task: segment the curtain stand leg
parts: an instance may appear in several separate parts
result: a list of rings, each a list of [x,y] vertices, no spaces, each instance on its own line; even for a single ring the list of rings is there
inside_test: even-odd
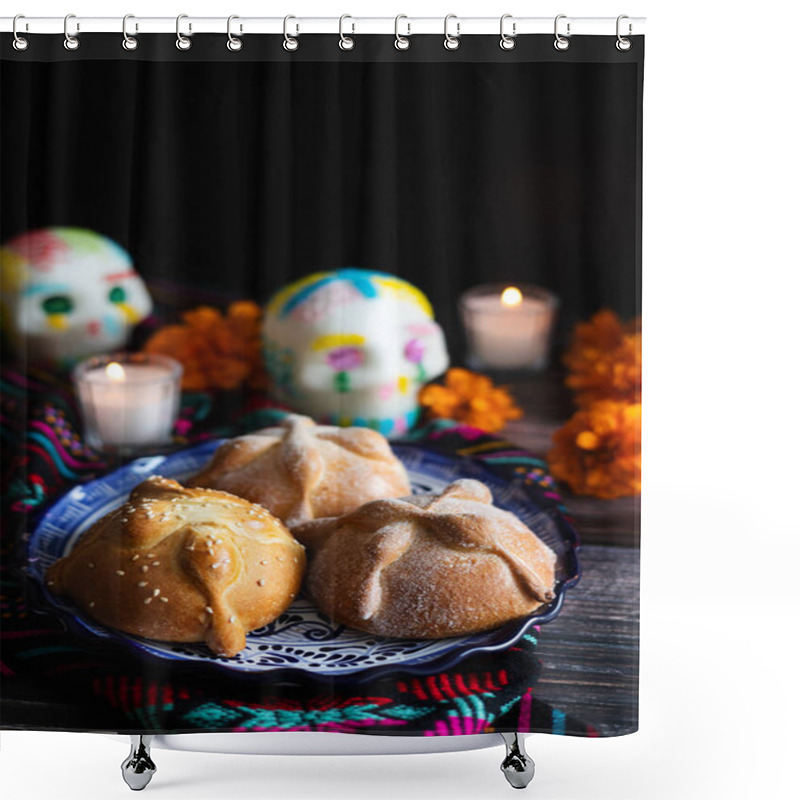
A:
[[[533,760],[528,755],[525,750],[523,736],[518,733],[501,733],[506,745],[506,756],[501,765],[501,769],[510,785],[517,789],[525,789],[534,777],[535,767]]]
[[[150,745],[154,737],[153,735],[130,735],[131,743],[130,755],[124,760],[121,766],[123,779],[130,788],[135,791],[143,790],[149,783],[157,768],[150,756]]]

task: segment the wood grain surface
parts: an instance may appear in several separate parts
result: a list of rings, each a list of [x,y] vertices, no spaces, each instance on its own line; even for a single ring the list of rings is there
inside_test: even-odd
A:
[[[582,548],[579,557],[582,575],[579,584],[567,592],[563,609],[556,619],[541,627],[539,650],[543,671],[539,684],[539,696],[563,711],[593,725],[604,735],[620,735],[636,731],[638,713],[640,497],[627,497],[609,501],[563,493],[564,502],[581,538]],[[552,433],[572,414],[571,398],[559,371],[552,371],[506,382],[526,414],[523,418],[509,424],[501,435],[542,458],[549,450]]]

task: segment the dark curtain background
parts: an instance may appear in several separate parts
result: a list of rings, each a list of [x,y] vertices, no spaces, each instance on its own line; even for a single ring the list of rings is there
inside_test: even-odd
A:
[[[639,313],[642,46],[620,55],[609,37],[584,37],[563,54],[553,50],[551,37],[526,37],[513,52],[501,51],[494,36],[469,37],[457,52],[445,52],[439,37],[415,37],[409,53],[397,53],[391,37],[358,37],[354,53],[341,53],[336,37],[306,36],[295,54],[284,53],[278,37],[247,37],[242,53],[229,54],[220,36],[197,37],[191,51],[178,53],[172,36],[149,36],[135,53],[125,53],[116,35],[85,35],[80,51],[67,54],[58,37],[33,37],[29,51],[17,54],[2,37],[2,240],[36,227],[67,224],[105,233],[130,250],[158,300],[171,306],[248,297],[262,302],[279,286],[308,272],[344,266],[373,267],[401,275],[427,291],[452,344],[458,347],[457,296],[479,282],[533,282],[553,290],[562,300],[561,333],[600,307],[612,307],[626,317]]]

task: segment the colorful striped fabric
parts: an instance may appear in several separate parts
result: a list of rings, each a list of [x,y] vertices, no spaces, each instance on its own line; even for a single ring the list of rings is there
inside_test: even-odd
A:
[[[4,514],[0,578],[0,673],[3,677],[1,724],[3,728],[135,732],[226,731],[325,731],[435,736],[512,730],[593,736],[596,730],[537,699],[536,682],[540,671],[534,632],[502,653],[475,654],[448,671],[422,677],[399,673],[359,684],[347,679],[319,681],[297,674],[276,683],[264,678],[233,676],[220,669],[162,661],[69,633],[47,607],[38,607],[36,588],[28,584],[20,568],[26,537],[44,508],[74,485],[95,478],[111,467],[82,442],[74,398],[65,377],[5,369],[2,374],[0,433],[3,443],[2,479]],[[421,446],[482,461],[490,469],[529,488],[542,501],[560,507],[560,501],[543,462],[501,440],[451,422],[439,421],[408,437]],[[219,436],[229,436],[268,425],[281,414],[258,394],[185,394],[176,433],[178,441],[188,443]]]

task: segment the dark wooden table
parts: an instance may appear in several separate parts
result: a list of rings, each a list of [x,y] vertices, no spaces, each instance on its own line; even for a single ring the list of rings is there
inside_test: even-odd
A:
[[[580,534],[583,546],[579,557],[582,569],[581,582],[568,592],[563,609],[555,620],[542,626],[538,651],[544,668],[539,685],[541,698],[609,735],[625,733],[635,729],[637,716],[639,568],[639,498],[606,501],[564,494],[564,500]],[[563,387],[563,376],[553,372],[510,383],[513,393],[525,411],[525,418],[508,425],[502,435],[542,457],[549,450],[551,433],[572,413],[570,394]],[[29,688],[19,679],[14,704],[25,709],[19,715],[33,725],[51,726],[55,711],[63,707],[65,718],[79,719],[86,729],[112,729],[114,723],[105,718],[99,706],[70,708],[54,690],[52,699],[38,680],[31,680]],[[90,712],[98,717],[85,718]]]
[[[607,501],[564,493],[564,501],[581,537],[582,547],[579,557],[582,574],[579,584],[567,592],[564,606],[557,619],[541,627],[539,651],[544,671],[539,684],[541,698],[594,726],[607,735],[619,735],[636,730],[638,713],[639,570],[639,497]],[[507,382],[525,412],[525,417],[508,425],[502,436],[538,455],[544,456],[550,447],[550,436],[572,413],[570,394],[564,387],[562,374],[549,372],[523,380],[511,380]]]

